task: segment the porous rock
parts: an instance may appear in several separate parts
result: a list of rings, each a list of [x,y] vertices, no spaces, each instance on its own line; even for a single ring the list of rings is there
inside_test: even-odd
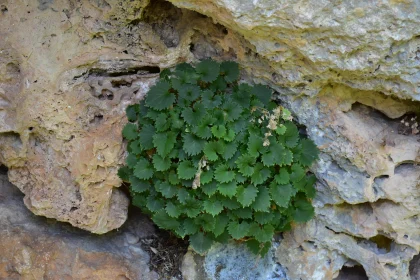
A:
[[[243,80],[265,83],[276,90],[276,98],[292,111],[296,121],[305,126],[308,135],[321,149],[320,160],[311,168],[317,177],[316,217],[311,223],[298,226],[284,236],[276,255],[293,279],[331,279],[337,276],[342,266],[362,266],[370,279],[407,279],[417,271],[409,262],[420,251],[419,206],[420,146],[418,124],[408,123],[420,109],[419,64],[420,51],[418,5],[416,1],[359,2],[302,1],[170,0],[177,8],[165,1],[57,1],[5,1],[0,2],[0,162],[9,167],[9,179],[25,193],[25,204],[33,213],[69,222],[73,225],[97,233],[103,233],[119,227],[126,219],[128,199],[119,189],[121,182],[115,173],[124,160],[124,145],[120,132],[125,121],[124,112],[126,106],[140,100],[155,81],[160,70],[184,61],[193,61],[210,57],[220,60],[236,59],[244,70]],[[38,26],[35,32],[27,26]]]

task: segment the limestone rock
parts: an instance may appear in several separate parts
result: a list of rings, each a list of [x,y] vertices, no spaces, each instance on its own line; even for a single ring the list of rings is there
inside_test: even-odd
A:
[[[290,278],[331,279],[337,276],[342,266],[351,267],[361,265],[370,279],[408,279],[409,271],[416,272],[408,263],[420,251],[419,204],[419,189],[420,137],[418,124],[408,122],[420,113],[419,60],[420,39],[418,35],[417,1],[359,2],[337,2],[313,0],[287,1],[262,0],[254,1],[224,0],[171,0],[177,7],[165,1],[63,1],[9,1],[0,1],[0,162],[9,168],[9,179],[25,193],[25,204],[33,213],[69,222],[74,226],[98,233],[103,233],[119,227],[126,220],[128,199],[119,189],[121,182],[116,174],[118,167],[124,163],[125,147],[120,132],[126,120],[124,114],[125,107],[140,100],[155,81],[160,70],[184,61],[194,61],[210,57],[221,60],[236,59],[244,70],[243,79],[249,82],[263,82],[276,90],[276,98],[292,111],[297,121],[305,127],[307,134],[321,149],[320,160],[311,168],[317,177],[316,217],[310,224],[299,225],[291,232],[286,234],[276,253],[277,259],[286,267]],[[200,261],[188,254],[184,261],[196,262],[196,271],[201,271],[210,254]],[[220,256],[234,253],[220,249]],[[21,261],[20,270],[25,271],[26,261]],[[35,31],[27,26],[37,26]]]
[[[24,207],[22,200],[22,193],[14,186],[9,183],[6,176],[2,174],[0,178],[0,224],[1,228],[0,235],[0,279],[88,279],[131,280],[159,279],[157,273],[148,268],[149,256],[143,249],[140,242],[129,242],[128,236],[134,236],[138,239],[154,235],[154,226],[145,218],[138,217],[129,220],[127,224],[118,232],[105,235],[99,237],[81,230],[75,229],[70,226],[35,216]]]

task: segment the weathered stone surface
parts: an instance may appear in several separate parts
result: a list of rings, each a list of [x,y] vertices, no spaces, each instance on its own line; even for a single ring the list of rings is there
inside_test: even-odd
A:
[[[141,99],[155,80],[160,69],[173,66],[179,62],[212,57],[218,59],[236,59],[244,69],[244,80],[267,83],[275,89],[281,102],[292,110],[298,122],[306,126],[308,134],[322,151],[320,159],[312,169],[317,177],[316,218],[305,226],[300,225],[287,235],[277,250],[277,257],[288,270],[290,278],[315,279],[330,279],[338,275],[341,266],[362,265],[370,279],[408,279],[410,259],[420,251],[419,205],[420,147],[418,125],[408,130],[404,124],[420,111],[419,63],[418,3],[414,1],[362,2],[301,1],[171,0],[179,9],[164,1],[55,1],[0,1],[0,162],[9,167],[9,179],[25,193],[25,204],[33,213],[69,222],[75,226],[97,233],[103,233],[119,227],[126,218],[128,200],[118,188],[121,182],[116,175],[117,168],[124,162],[124,144],[119,133],[125,121],[124,110],[126,106]],[[196,272],[204,268],[197,263]],[[190,9],[208,16],[204,18]],[[37,26],[35,31],[27,26]]]
[[[277,263],[274,256],[276,246],[274,246],[264,258],[257,258],[253,253],[248,250],[244,244],[230,243],[226,245],[219,244],[214,246],[206,253],[205,257],[199,255],[190,250],[184,257],[183,263],[181,268],[184,280],[199,280],[222,279],[266,280],[289,280],[282,266]]]
[[[0,253],[0,279],[16,280],[21,279],[99,279],[119,280],[130,279],[134,280],[159,279],[157,273],[148,269],[149,255],[142,249],[139,239],[148,238],[154,234],[154,226],[144,217],[131,218],[120,231],[104,235],[100,237],[64,224],[38,217],[34,215],[26,209],[22,201],[22,193],[14,186],[9,183],[6,176],[2,174],[0,178]],[[134,236],[138,242],[132,242]]]

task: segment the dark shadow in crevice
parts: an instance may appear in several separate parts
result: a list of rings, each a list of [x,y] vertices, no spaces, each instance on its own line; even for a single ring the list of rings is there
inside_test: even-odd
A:
[[[420,254],[419,254],[415,256],[414,257],[410,262],[409,265],[409,272],[411,279],[420,279]]]
[[[333,280],[367,280],[369,279],[367,275],[365,270],[364,270],[363,266],[359,265],[354,265],[356,266],[350,267],[344,266],[339,273],[339,275]]]
[[[2,165],[0,165],[0,175],[7,175],[8,171],[8,168],[6,166]]]

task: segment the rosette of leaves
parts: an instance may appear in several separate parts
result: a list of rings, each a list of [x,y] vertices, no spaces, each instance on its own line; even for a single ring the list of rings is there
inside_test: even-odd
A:
[[[239,69],[235,62],[219,62],[206,60],[195,65],[181,64],[174,69],[161,72],[159,81],[149,90],[146,98],[138,104],[129,106],[126,111],[129,122],[123,129],[123,136],[128,142],[126,164],[118,173],[122,180],[129,183],[133,203],[150,216],[158,227],[172,231],[181,238],[188,236],[192,247],[199,253],[204,253],[215,242],[225,242],[232,239],[245,242],[254,253],[264,255],[270,247],[274,233],[288,230],[293,222],[305,222],[313,217],[314,211],[310,199],[315,196],[314,175],[307,175],[307,169],[318,156],[318,150],[312,141],[301,137],[295,124],[290,121],[290,112],[271,102],[272,91],[263,85],[252,86],[244,83],[238,83]]]

